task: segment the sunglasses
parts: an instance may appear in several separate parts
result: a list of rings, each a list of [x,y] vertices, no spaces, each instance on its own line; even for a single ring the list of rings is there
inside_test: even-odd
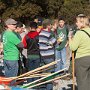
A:
[[[15,25],[17,24],[13,24],[11,25]]]

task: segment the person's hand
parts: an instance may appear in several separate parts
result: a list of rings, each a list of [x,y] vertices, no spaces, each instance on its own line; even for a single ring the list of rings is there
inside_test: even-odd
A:
[[[72,38],[73,36],[73,31],[69,31],[68,38]]]
[[[57,39],[57,43],[60,44],[63,40],[64,39],[60,37],[58,38]]]
[[[66,48],[69,44],[69,43],[68,40],[65,46]]]

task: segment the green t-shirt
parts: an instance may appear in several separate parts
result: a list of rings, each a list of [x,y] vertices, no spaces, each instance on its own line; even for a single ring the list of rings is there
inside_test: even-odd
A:
[[[21,41],[20,40],[12,31],[6,30],[3,35],[3,39],[2,37],[3,41],[3,45],[4,53],[4,60],[19,60],[19,51],[16,45],[20,43]]]
[[[60,50],[64,48],[67,42],[68,36],[68,32],[66,28],[66,27],[62,28],[58,28],[57,31],[57,37],[62,37],[62,42],[55,48],[58,50]]]

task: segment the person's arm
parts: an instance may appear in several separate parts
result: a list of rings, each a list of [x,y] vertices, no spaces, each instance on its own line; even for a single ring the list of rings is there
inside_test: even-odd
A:
[[[0,49],[3,49],[3,44],[4,43],[0,42]]]
[[[27,48],[26,36],[26,34],[22,40],[22,42],[24,46],[24,48]]]
[[[17,43],[17,47],[20,48],[24,48],[24,45],[21,41],[18,45]]]
[[[24,47],[24,46],[22,42],[17,36],[16,34],[12,33],[11,36],[12,34],[12,38],[9,39],[11,43],[12,43],[19,49],[25,48]]]
[[[57,43],[56,39],[54,37],[50,36],[49,43],[50,45],[55,46]]]
[[[66,48],[69,44],[69,41],[67,39],[67,42],[65,46]]]
[[[71,37],[69,37],[69,45],[71,50],[73,51],[77,50],[80,44],[80,43],[82,36],[81,37],[81,32],[78,31],[78,33],[77,31],[73,38]]]
[[[4,43],[0,42],[0,55],[2,55],[3,53],[3,44]],[[2,56],[0,56],[0,57],[1,57]]]

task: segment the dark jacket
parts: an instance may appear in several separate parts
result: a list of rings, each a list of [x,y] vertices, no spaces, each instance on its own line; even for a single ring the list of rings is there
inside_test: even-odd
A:
[[[27,34],[26,35],[23,40],[24,46],[26,49],[27,47],[27,54],[30,55],[34,55],[32,54],[37,55],[39,55],[39,43],[38,45],[39,37],[39,33],[35,31],[31,31]]]

